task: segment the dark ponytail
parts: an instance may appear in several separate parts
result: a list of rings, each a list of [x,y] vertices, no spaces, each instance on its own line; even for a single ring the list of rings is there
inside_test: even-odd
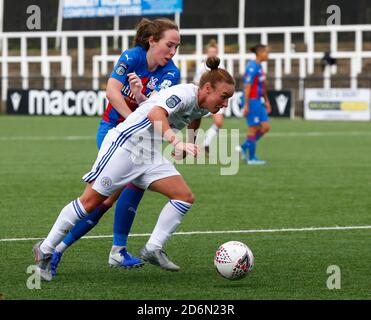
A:
[[[250,51],[256,54],[258,54],[261,50],[266,48],[268,46],[261,44],[257,44],[254,46],[249,48]]]

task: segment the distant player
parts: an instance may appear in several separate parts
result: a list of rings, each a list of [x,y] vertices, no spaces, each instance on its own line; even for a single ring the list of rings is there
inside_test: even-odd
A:
[[[109,78],[106,91],[109,102],[102,119],[96,137],[97,144],[99,150],[108,131],[122,122],[137,108],[138,104],[148,99],[151,94],[165,88],[178,84],[180,77],[179,70],[172,61],[180,42],[180,38],[177,25],[169,19],[159,18],[154,20],[142,19],[138,25],[135,40],[135,47],[124,51],[121,55]],[[129,253],[126,247],[128,235],[132,225],[138,205],[142,198],[144,190],[131,183],[122,191],[118,190],[98,206],[90,215],[78,222],[63,240],[55,249],[51,262],[51,270],[54,277],[59,263],[65,250],[94,227],[103,215],[114,203],[118,199],[115,210],[113,247],[109,259],[109,265],[130,268],[142,266],[143,262]]]
[[[244,91],[245,101],[245,105],[243,111],[243,116],[246,117],[246,122],[248,126],[247,137],[243,144],[237,148],[241,153],[243,160],[247,160],[247,164],[252,165],[263,165],[267,161],[259,160],[256,155],[256,144],[270,129],[268,114],[271,112],[271,107],[266,90],[266,77],[262,67],[261,63],[268,60],[269,49],[266,45],[259,44],[250,49],[250,50],[256,54],[256,60],[250,60],[247,65],[244,77],[244,83],[245,87]],[[262,101],[263,98],[264,104]]]
[[[207,131],[205,137],[204,144],[205,152],[208,153],[209,151],[209,147],[213,139],[218,135],[219,131],[223,124],[224,120],[223,110],[221,110],[216,114],[212,114],[213,123],[211,127]],[[206,53],[207,56],[206,59],[212,57],[218,57],[218,49],[217,42],[213,39],[209,41],[207,46]],[[201,62],[197,67],[193,82],[196,84],[198,84],[201,77],[204,72],[210,70],[206,65],[206,60]],[[221,69],[224,66],[221,64]]]
[[[108,132],[103,142],[91,171],[84,175],[83,179],[86,183],[86,187],[82,194],[63,208],[45,240],[37,243],[33,249],[42,279],[48,281],[53,280],[49,266],[52,253],[57,245],[62,241],[65,230],[69,230],[77,223],[89,215],[109,197],[124,186],[131,182],[144,189],[148,188],[164,195],[168,199],[159,216],[158,220],[149,240],[141,251],[141,259],[170,271],[179,271],[179,267],[169,259],[163,248],[193,204],[194,197],[188,185],[172,163],[164,157],[161,151],[162,142],[166,141],[174,147],[175,157],[186,154],[197,156],[200,152],[200,148],[193,141],[187,143],[180,140],[173,129],[180,130],[193,123],[193,130],[199,127],[201,118],[209,112],[214,113],[228,106],[228,100],[235,92],[235,83],[232,77],[226,70],[218,68],[220,60],[216,58],[209,58],[208,65],[211,70],[203,74],[199,86],[192,84],[180,84],[161,91],[144,102],[122,123]]]

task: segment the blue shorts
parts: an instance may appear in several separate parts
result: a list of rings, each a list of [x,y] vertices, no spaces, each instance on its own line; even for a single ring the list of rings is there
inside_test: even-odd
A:
[[[268,114],[264,105],[260,100],[256,99],[250,99],[249,102],[249,112],[247,116],[246,117],[246,122],[248,126],[260,126],[261,122],[267,122],[269,121]]]
[[[100,123],[96,136],[96,142],[99,150],[105,137],[109,130],[115,127],[116,126],[111,123],[107,122],[103,120],[101,120]]]

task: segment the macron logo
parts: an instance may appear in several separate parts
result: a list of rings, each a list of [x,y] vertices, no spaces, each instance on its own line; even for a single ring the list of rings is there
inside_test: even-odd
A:
[[[127,61],[130,59],[134,59],[132,58],[131,58],[127,55],[129,54],[125,54]]]
[[[14,111],[17,112],[18,112],[19,106],[20,106],[20,102],[22,97],[18,92],[14,92],[11,96],[11,99]]]
[[[288,99],[288,97],[282,94],[281,94],[275,98],[277,104],[278,110],[280,115],[283,115],[285,111],[287,105]]]

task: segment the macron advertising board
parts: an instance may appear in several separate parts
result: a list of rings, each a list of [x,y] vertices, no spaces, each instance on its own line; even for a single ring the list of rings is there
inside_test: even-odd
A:
[[[39,116],[43,115],[50,116],[99,116],[103,114],[107,103],[106,92],[103,90],[96,91],[92,90],[45,90],[31,89],[27,90],[15,89],[8,89],[7,94],[7,106],[6,110],[7,114],[20,115],[34,115]],[[291,91],[268,91],[268,95],[270,99],[272,107],[272,114],[269,116],[278,117],[289,117],[291,108]],[[242,113],[244,104],[243,91],[236,91],[234,95],[228,100],[228,108],[222,110],[226,117],[243,117]]]

